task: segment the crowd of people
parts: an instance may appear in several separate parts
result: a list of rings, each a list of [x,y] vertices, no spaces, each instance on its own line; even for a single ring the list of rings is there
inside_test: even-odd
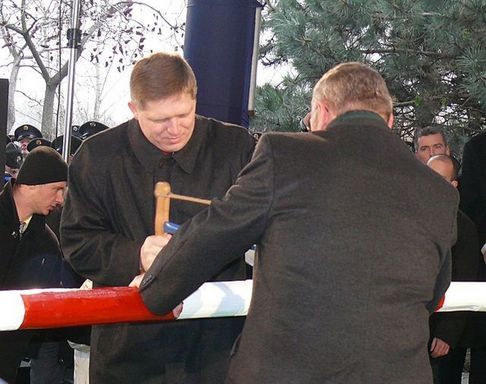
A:
[[[486,195],[482,166],[486,161],[486,134],[480,133],[465,144],[462,169],[439,126],[416,128],[413,153],[393,132],[393,101],[379,72],[359,62],[341,64],[327,71],[314,87],[310,112],[304,122],[306,132],[251,135],[245,128],[196,114],[197,81],[190,66],[179,54],[156,53],[135,63],[130,80],[130,109],[134,118],[111,129],[94,121],[73,128],[69,167],[58,153],[62,151],[63,136],[50,142],[31,124],[16,128],[14,141],[6,146],[5,186],[0,195],[0,240],[5,247],[0,258],[0,289],[24,289],[36,287],[78,287],[85,281],[95,287],[136,285],[148,309],[162,315],[180,306],[181,301],[206,281],[253,279],[253,298],[247,317],[188,320],[159,323],[125,323],[92,327],[90,336],[86,329],[50,332],[0,332],[0,379],[15,384],[22,361],[30,357],[30,383],[61,384],[73,380],[60,362],[67,339],[78,353],[73,382],[80,384],[139,383],[418,383],[460,383],[467,349],[471,350],[470,383],[485,383],[486,340],[482,314],[433,312],[451,281],[483,281],[486,234]],[[154,235],[155,183],[168,181],[174,193],[212,200],[210,207],[182,201],[170,201],[170,220],[182,225],[175,235]],[[246,264],[244,254],[254,244],[258,245],[253,268]]]

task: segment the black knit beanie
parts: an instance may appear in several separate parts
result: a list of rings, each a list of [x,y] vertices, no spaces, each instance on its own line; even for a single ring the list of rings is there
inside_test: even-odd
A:
[[[56,182],[67,181],[67,164],[56,150],[50,147],[44,146],[39,146],[31,151],[26,157],[20,169],[15,184],[38,185],[52,183]]]

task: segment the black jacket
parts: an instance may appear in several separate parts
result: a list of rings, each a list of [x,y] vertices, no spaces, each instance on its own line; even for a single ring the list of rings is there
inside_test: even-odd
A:
[[[22,289],[56,287],[60,287],[60,278],[62,258],[58,241],[52,230],[45,224],[45,216],[34,214],[25,232],[21,235],[19,230],[20,224],[12,195],[13,179],[5,187],[0,196],[0,242],[1,246],[0,257],[0,289]]]
[[[139,272],[140,249],[146,237],[154,233],[154,219],[155,209],[154,186],[159,181],[168,181],[174,193],[209,199],[222,196],[235,180],[239,172],[249,160],[254,148],[254,140],[244,128],[197,116],[193,135],[183,149],[169,156],[165,155],[144,137],[135,119],[94,136],[83,143],[72,161],[69,171],[69,189],[61,220],[61,237],[64,254],[77,272],[93,281],[95,286],[126,286]],[[158,324],[122,324],[92,327],[90,379],[92,383],[159,383],[163,380],[165,365],[174,362],[183,362],[187,371],[203,376],[221,368],[223,372],[208,381],[222,382],[230,349],[242,325],[242,319],[219,319],[215,321],[205,320]],[[170,220],[180,225],[206,206],[172,200],[170,204]],[[247,273],[243,257],[215,271],[213,278],[220,280],[246,279]]]
[[[40,215],[34,215],[24,233],[20,235],[20,224],[12,195],[12,191],[15,180],[11,179],[0,194],[0,289],[4,290],[11,289],[56,288],[61,286],[62,257],[57,239],[52,231],[45,223],[45,217]],[[29,343],[33,335],[31,331],[15,331],[13,332],[0,332],[0,377],[9,382],[14,382],[16,373],[22,358],[26,356]]]
[[[452,281],[477,281],[478,269],[479,263],[482,258],[479,249],[478,237],[475,225],[462,211],[458,211],[457,220],[457,232],[458,234],[456,243],[453,247],[451,252],[452,258]],[[452,347],[463,346],[466,326],[471,312],[458,311],[458,312],[435,313],[430,317],[431,338],[437,337],[448,343]]]

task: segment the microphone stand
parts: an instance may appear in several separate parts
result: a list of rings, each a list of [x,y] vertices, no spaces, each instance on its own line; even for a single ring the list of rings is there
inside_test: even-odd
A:
[[[74,0],[72,6],[72,13],[71,28],[67,30],[68,46],[70,50],[70,54],[68,72],[68,90],[66,102],[66,109],[63,142],[62,155],[64,160],[68,163],[70,152],[71,142],[73,106],[74,90],[75,70],[79,46],[81,38],[80,21],[80,0]]]

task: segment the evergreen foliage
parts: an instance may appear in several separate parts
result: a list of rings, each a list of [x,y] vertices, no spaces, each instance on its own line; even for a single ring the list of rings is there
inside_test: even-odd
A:
[[[256,101],[256,115],[252,122],[253,129],[263,131],[278,130],[295,131],[299,129],[297,123],[305,114],[310,103],[312,87],[324,72],[340,62],[351,61],[361,61],[370,64],[383,75],[394,98],[396,120],[395,129],[404,140],[411,142],[415,128],[435,124],[442,125],[449,134],[453,146],[459,149],[466,138],[485,127],[486,115],[486,0],[277,0],[267,6],[264,16],[264,36],[268,37],[261,47],[262,61],[268,65],[287,64],[292,68],[292,73],[273,89],[267,85],[258,89]]]

